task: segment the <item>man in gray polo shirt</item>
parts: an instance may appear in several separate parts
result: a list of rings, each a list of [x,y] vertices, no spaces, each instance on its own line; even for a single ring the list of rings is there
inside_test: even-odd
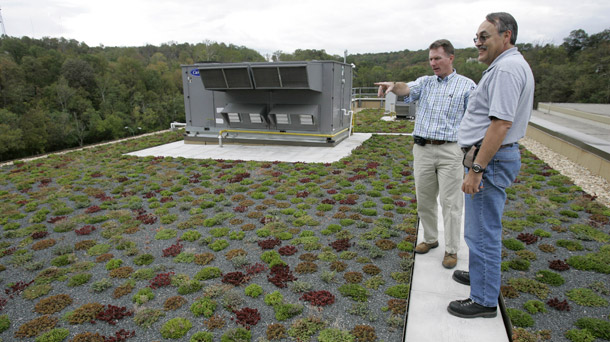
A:
[[[468,106],[458,132],[458,144],[465,150],[476,148],[478,152],[463,181],[462,190],[465,194],[465,239],[469,248],[469,272],[459,270],[454,272],[453,279],[460,283],[471,286],[469,299],[452,301],[447,308],[450,314],[463,318],[486,317],[495,317],[501,282],[501,254],[502,218],[506,196],[505,189],[512,184],[519,172],[521,162],[517,141],[524,136],[533,106],[534,80],[531,69],[515,45],[518,28],[516,21],[510,14],[501,12],[488,14],[485,21],[480,25],[474,40],[479,53],[479,61],[489,65],[476,89],[471,93]]]

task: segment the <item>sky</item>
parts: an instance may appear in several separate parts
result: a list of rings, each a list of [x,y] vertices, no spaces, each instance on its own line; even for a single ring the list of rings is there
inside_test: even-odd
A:
[[[355,54],[427,49],[432,41],[442,38],[449,39],[457,49],[473,46],[472,37],[489,12],[510,12],[519,24],[518,43],[546,44],[559,45],[574,29],[583,29],[590,35],[610,28],[610,0],[438,0],[434,1],[394,0],[377,1],[373,0],[189,0],[170,1],[160,0],[0,0],[0,12],[7,35],[15,37],[62,37],[83,42],[90,46],[130,46],[159,45],[170,42],[195,44],[208,41],[248,47],[264,55],[279,51],[290,53],[297,49],[310,49],[323,50],[333,55]]]

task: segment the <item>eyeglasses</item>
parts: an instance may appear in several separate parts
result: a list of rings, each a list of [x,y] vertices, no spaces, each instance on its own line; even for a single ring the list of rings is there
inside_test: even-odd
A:
[[[491,37],[491,35],[481,35],[479,36],[475,36],[473,39],[473,41],[475,44],[480,41],[482,44],[486,42],[485,41]]]

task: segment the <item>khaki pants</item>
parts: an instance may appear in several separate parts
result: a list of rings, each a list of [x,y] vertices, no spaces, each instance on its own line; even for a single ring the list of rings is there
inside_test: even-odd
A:
[[[424,241],[429,244],[438,240],[438,209],[437,198],[439,199],[442,211],[444,227],[445,251],[452,254],[457,253],[460,243],[460,234],[464,197],[461,187],[464,175],[464,168],[462,164],[463,153],[457,143],[447,143],[440,145],[427,144],[423,147],[415,144],[413,148],[414,160],[414,172],[418,213],[422,225],[424,229]]]

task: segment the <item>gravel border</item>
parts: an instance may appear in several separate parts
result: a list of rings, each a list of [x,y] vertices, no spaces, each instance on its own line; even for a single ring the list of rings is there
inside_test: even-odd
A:
[[[610,207],[610,183],[603,178],[594,174],[588,169],[568,159],[564,156],[550,149],[532,138],[526,137],[518,142],[527,148],[527,149],[554,169],[558,171],[563,175],[568,177],[577,185],[589,194],[597,196],[597,201],[609,207]]]

